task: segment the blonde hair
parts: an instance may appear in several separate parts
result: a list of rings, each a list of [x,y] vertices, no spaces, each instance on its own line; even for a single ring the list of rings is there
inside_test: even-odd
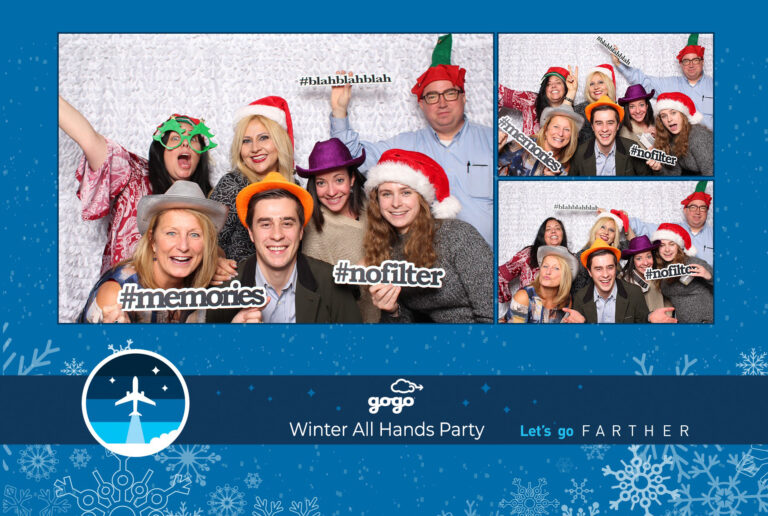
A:
[[[595,241],[597,237],[597,232],[602,224],[602,220],[608,220],[614,224],[615,230],[614,242],[607,242],[611,247],[618,248],[620,241],[620,232],[619,228],[614,220],[609,216],[605,216],[597,219],[590,230],[588,242],[586,248],[590,248]]]
[[[568,305],[570,298],[570,293],[572,282],[573,271],[571,271],[567,261],[563,257],[553,254],[551,254],[544,257],[544,259],[551,256],[558,262],[561,272],[561,277],[556,296],[554,301],[557,308],[562,308]],[[541,271],[538,271],[532,283],[532,286],[540,297],[541,294],[540,287],[541,287],[539,275]]]
[[[539,130],[536,134],[536,142],[538,146],[544,148],[544,144],[546,140],[545,132],[555,117],[559,116],[568,120],[571,132],[569,144],[563,149],[559,158],[555,157],[567,169],[571,159],[575,153],[579,143],[578,138],[579,131],[576,127],[576,122],[571,118],[564,115],[559,115],[555,114],[548,119],[545,125],[541,126]]]
[[[218,243],[217,230],[208,216],[196,210],[173,208],[155,214],[150,221],[149,228],[140,240],[132,258],[128,263],[136,270],[141,286],[145,288],[161,288],[154,279],[154,252],[152,248],[154,240],[154,233],[162,216],[169,211],[181,211],[186,212],[194,216],[202,227],[204,247],[201,263],[194,272],[184,279],[184,287],[204,288],[209,286],[216,270],[218,257]]]
[[[367,216],[368,222],[363,242],[364,260],[367,265],[379,265],[384,261],[392,258],[392,252],[399,235],[394,227],[383,217],[378,200],[378,188],[374,188],[369,195]],[[429,206],[422,196],[414,191],[419,197],[420,211],[409,228],[407,241],[403,249],[404,259],[419,267],[431,267],[437,262],[437,255],[434,245],[434,236],[438,222],[432,216]]]
[[[589,86],[593,76],[597,74],[601,75],[605,78],[607,92],[606,93],[613,102],[616,102],[616,88],[611,77],[604,73],[598,71],[594,71],[588,76],[586,80],[585,91],[585,96],[587,100],[591,103],[598,101],[600,99],[592,98]]]
[[[276,122],[262,115],[253,115],[242,119],[236,124],[230,152],[231,165],[252,183],[258,182],[262,179],[248,168],[242,159],[241,152],[243,139],[248,125],[254,120],[259,121],[265,128],[273,141],[278,152],[278,172],[287,180],[293,182],[294,148],[289,136],[285,129]]]

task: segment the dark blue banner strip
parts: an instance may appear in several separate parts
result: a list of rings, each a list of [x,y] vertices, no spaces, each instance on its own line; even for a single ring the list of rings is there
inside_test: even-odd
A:
[[[768,379],[760,377],[712,376],[432,376],[400,378],[377,376],[186,376],[190,398],[189,420],[176,443],[243,444],[617,444],[744,444],[765,442],[768,432]],[[82,420],[81,399],[85,377],[28,377],[0,376],[0,442],[8,444],[56,443],[61,444],[95,443]]]

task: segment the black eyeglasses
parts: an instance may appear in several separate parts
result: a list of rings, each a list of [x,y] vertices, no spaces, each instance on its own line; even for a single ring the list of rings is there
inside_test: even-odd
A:
[[[703,59],[698,57],[697,58],[687,59],[683,59],[681,62],[683,66],[686,66],[690,64],[697,64],[702,63]]]
[[[689,210],[689,211],[694,212],[700,211],[707,214],[708,208],[709,207],[705,206],[690,205],[685,208]]]
[[[438,102],[441,95],[448,102],[452,101],[456,101],[461,93],[463,93],[463,90],[455,88],[451,88],[442,92],[431,92],[427,93],[420,98],[428,104],[434,104]]]

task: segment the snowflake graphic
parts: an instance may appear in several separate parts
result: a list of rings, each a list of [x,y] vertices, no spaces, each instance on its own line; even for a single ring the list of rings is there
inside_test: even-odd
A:
[[[35,370],[45,366],[50,365],[50,360],[46,360],[50,355],[59,351],[58,347],[55,348],[51,347],[52,341],[48,340],[44,351],[40,354],[38,348],[34,348],[31,360],[25,367],[26,355],[19,355],[15,352],[11,352],[9,357],[4,362],[2,368],[2,374],[12,374],[7,371],[10,367],[14,359],[18,356],[18,366],[15,374],[21,376],[28,375]],[[3,345],[3,353],[5,353],[11,344],[12,339],[8,338]],[[7,328],[8,323],[3,324],[3,334]]]
[[[610,445],[595,444],[597,445],[581,445],[580,447],[586,454],[587,460],[603,460],[606,452],[610,449]]]
[[[150,490],[148,486],[150,480],[154,473],[151,469],[146,471],[143,478],[139,482],[127,466],[129,458],[107,452],[107,456],[113,456],[119,463],[118,469],[112,474],[110,481],[105,481],[98,469],[92,471],[98,485],[96,489],[89,489],[79,490],[74,488],[70,476],[54,482],[56,497],[70,496],[75,499],[82,515],[97,515],[109,514],[113,515],[154,516],[164,516],[162,511],[167,505],[168,499],[177,492],[187,496],[190,492],[188,479],[172,480],[169,487],[165,489],[155,487]]]
[[[77,469],[81,469],[86,467],[91,458],[86,449],[74,449],[72,453],[69,458],[73,465]]]
[[[172,471],[175,473],[194,478],[194,482],[202,486],[206,486],[206,475],[202,473],[210,470],[210,464],[213,464],[221,460],[221,456],[214,453],[209,453],[210,445],[172,445],[155,455],[155,460],[167,465],[166,466],[166,471]]]
[[[12,453],[10,448],[6,445],[2,445],[3,454],[4,452],[8,457],[12,456]],[[7,472],[10,468],[4,456],[1,462],[2,469]]]
[[[680,376],[690,376],[695,374],[689,369],[698,362],[698,359],[689,360],[687,353],[683,359],[683,368],[680,367],[679,363],[675,365],[675,375]],[[635,371],[635,375],[644,376],[649,376],[653,375],[654,365],[646,366],[646,355],[644,352],[640,358],[633,357],[633,361],[639,365],[640,369]]]
[[[192,512],[188,512],[185,502],[181,502],[179,510],[173,512],[167,508],[163,514],[165,516],[203,516],[203,509],[196,509]]]
[[[3,498],[2,505],[3,513],[11,513],[17,516],[27,516],[31,515],[31,509],[24,504],[33,497],[28,489],[21,490],[11,485],[5,485],[3,492]]]
[[[644,445],[641,449],[639,456],[644,460],[656,460],[666,457],[672,460],[672,470],[677,472],[677,482],[681,482],[683,478],[690,478],[687,468],[689,463],[683,454],[688,451],[688,447],[684,445],[673,445],[665,445],[659,455],[656,445]]]
[[[571,503],[575,503],[579,497],[585,504],[587,501],[585,494],[594,493],[593,489],[585,488],[587,481],[586,477],[580,484],[575,483],[577,482],[572,477],[571,481],[573,485],[573,488],[567,489],[564,491],[572,495]]]
[[[67,513],[71,506],[68,501],[62,498],[56,496],[55,491],[48,489],[41,489],[37,496],[37,498],[43,501],[47,505],[39,512],[40,516],[53,516],[58,513]]]
[[[768,363],[765,362],[766,352],[763,352],[758,355],[755,348],[751,348],[751,354],[747,355],[741,351],[740,355],[743,361],[736,364],[742,369],[742,375],[757,375],[762,376],[768,374]]]
[[[670,478],[662,476],[664,465],[673,465],[670,457],[664,457],[661,464],[653,464],[638,453],[639,446],[634,445],[629,447],[633,457],[628,464],[622,460],[623,470],[615,471],[609,466],[603,466],[602,471],[604,476],[612,475],[620,483],[612,488],[621,490],[619,499],[608,502],[611,509],[618,510],[621,503],[627,501],[631,501],[631,511],[638,503],[644,510],[644,516],[652,516],[649,510],[651,503],[655,502],[660,505],[659,497],[666,494],[670,495],[674,501],[678,496],[677,490],[669,491],[663,482]]]
[[[64,364],[65,365],[64,369],[61,369],[60,372],[66,375],[71,376],[77,376],[87,374],[88,370],[84,368],[84,362],[77,362],[74,357],[70,362],[65,361]]]
[[[52,449],[50,445],[28,445],[25,449],[21,451],[20,456],[17,462],[20,466],[20,471],[26,474],[26,479],[33,479],[38,482],[43,478],[47,479],[50,478],[50,474],[56,471],[55,465],[60,461],[55,457],[56,451]]]
[[[254,506],[256,510],[253,513],[254,516],[273,516],[284,511],[283,510],[281,501],[270,501],[265,498],[263,499],[257,496],[256,498],[256,502]]]
[[[131,339],[127,339],[126,342],[126,346],[118,345],[117,349],[111,344],[108,345],[108,350],[112,351],[112,354],[127,350],[132,350],[131,345],[133,344],[133,340]]]
[[[239,514],[243,514],[246,503],[244,495],[237,487],[231,487],[227,484],[223,487],[217,486],[215,491],[208,495],[209,514],[214,514],[218,516],[234,516]]]
[[[754,494],[749,494],[740,477],[753,478],[768,460],[768,450],[752,447],[748,452],[740,454],[729,454],[726,462],[735,467],[735,475],[728,475],[727,480],[722,480],[714,469],[718,466],[724,467],[716,453],[707,456],[703,453],[694,453],[693,465],[690,472],[690,479],[702,478],[706,480],[706,487],[699,492],[698,496],[693,496],[691,483],[680,485],[681,496],[674,502],[676,509],[681,516],[688,516],[705,514],[709,516],[738,516],[744,514],[756,514],[760,512],[768,512],[768,486],[765,481],[765,476],[756,482],[757,488]],[[746,507],[751,502],[756,502],[757,507],[753,509]],[[691,507],[697,505],[695,512]]]
[[[556,461],[555,467],[559,472],[565,474],[569,473],[574,470],[574,465],[571,459],[567,457],[561,457]]]
[[[317,503],[317,497],[315,497],[310,500],[306,498],[301,502],[292,501],[288,511],[295,514],[298,516],[319,516],[319,507]]]
[[[480,516],[480,514],[475,506],[475,501],[465,500],[466,509],[465,507],[462,514],[465,516]],[[453,516],[454,513],[443,510],[436,516]],[[488,514],[491,516],[502,516],[498,511],[493,511]]]
[[[502,499],[499,503],[499,508],[504,508],[508,507],[512,509],[511,515],[517,514],[524,516],[533,516],[550,513],[548,507],[557,507],[559,502],[556,500],[550,500],[547,498],[549,494],[544,488],[547,484],[546,478],[539,478],[537,487],[532,487],[531,482],[528,482],[527,487],[522,487],[520,478],[514,478],[513,483],[517,488],[517,492],[513,492],[511,500]]]
[[[585,509],[580,506],[574,513],[574,508],[571,508],[566,505],[561,506],[562,516],[595,516],[600,514],[599,506],[599,502],[594,502]]]
[[[248,473],[244,481],[248,489],[258,489],[262,482],[261,476],[257,473]]]

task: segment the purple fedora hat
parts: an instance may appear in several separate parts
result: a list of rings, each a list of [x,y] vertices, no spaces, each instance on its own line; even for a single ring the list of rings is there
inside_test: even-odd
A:
[[[627,259],[637,254],[657,249],[660,245],[660,240],[652,243],[647,235],[641,235],[630,240],[628,247],[621,252],[622,259]]]
[[[652,89],[650,93],[647,93],[643,86],[640,84],[633,84],[628,87],[625,93],[625,96],[617,100],[619,104],[627,104],[633,101],[640,100],[647,100],[651,98],[655,95],[655,89]]]
[[[349,151],[342,141],[337,138],[332,138],[326,141],[317,142],[314,146],[309,158],[309,165],[306,169],[296,166],[295,169],[297,174],[302,177],[306,178],[326,172],[334,169],[361,165],[365,160],[365,150],[363,149],[360,157],[353,159]]]

